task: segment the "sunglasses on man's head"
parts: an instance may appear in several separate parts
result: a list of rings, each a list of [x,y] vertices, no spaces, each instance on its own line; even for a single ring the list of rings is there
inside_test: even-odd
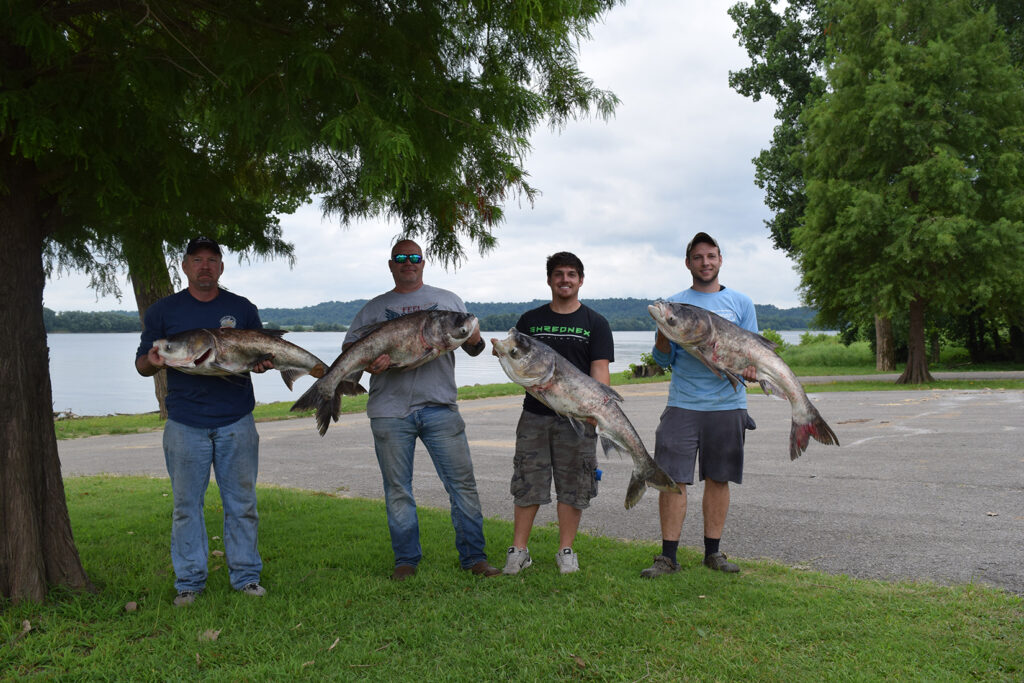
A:
[[[397,264],[405,264],[407,261],[413,264],[419,264],[423,260],[423,256],[416,254],[396,254],[392,256],[392,260]]]

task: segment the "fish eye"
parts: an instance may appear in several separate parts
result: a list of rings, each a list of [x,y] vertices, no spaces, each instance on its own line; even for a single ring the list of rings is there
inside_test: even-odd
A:
[[[516,357],[518,354],[518,350],[519,349],[514,348],[510,349],[509,354],[512,357]]]

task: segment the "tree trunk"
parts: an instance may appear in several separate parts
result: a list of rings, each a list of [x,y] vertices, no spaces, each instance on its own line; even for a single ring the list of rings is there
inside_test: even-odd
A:
[[[144,244],[124,242],[123,252],[133,287],[140,321],[144,329],[144,315],[149,306],[159,299],[173,293],[173,287],[169,274],[164,251],[160,242],[148,242]],[[159,372],[153,375],[155,393],[159,407],[159,412],[162,419],[167,419],[166,399],[167,389],[166,372]]]
[[[928,356],[930,364],[937,364],[940,360],[940,352],[941,348],[940,343],[940,335],[938,331],[933,331],[929,336],[929,352]]]
[[[1012,323],[1009,327],[1010,358],[1014,362],[1024,362],[1024,327]]]
[[[893,371],[895,368],[895,358],[894,341],[891,318],[882,318],[876,314],[875,319],[876,345],[876,370],[881,371]]]
[[[908,358],[906,368],[900,377],[896,380],[896,384],[920,384],[934,381],[928,370],[928,363],[925,339],[925,313],[926,301],[918,295],[910,304],[908,340]]]
[[[34,185],[34,170],[8,154],[0,162],[6,193],[0,195],[0,232],[4,237],[4,247],[0,251],[0,301],[4,301],[0,311],[0,390],[0,595],[15,601],[43,601],[50,586],[58,585],[73,589],[91,589],[73,539],[64,490],[53,421],[53,409],[42,301],[45,278],[42,262],[44,210],[31,199],[40,196]]]

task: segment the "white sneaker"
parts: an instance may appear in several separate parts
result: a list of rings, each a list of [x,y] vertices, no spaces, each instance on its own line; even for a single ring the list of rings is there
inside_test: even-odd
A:
[[[508,548],[507,553],[507,561],[502,573],[508,575],[513,575],[517,574],[522,570],[532,565],[532,561],[528,549],[520,549],[513,546]]]
[[[562,574],[572,573],[579,570],[578,555],[574,552],[572,548],[564,548],[557,553],[556,558],[556,562]]]

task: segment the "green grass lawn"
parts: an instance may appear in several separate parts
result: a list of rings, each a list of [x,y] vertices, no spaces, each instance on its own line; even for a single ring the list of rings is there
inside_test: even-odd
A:
[[[173,608],[173,574],[169,560],[170,486],[168,480],[127,477],[90,477],[66,479],[66,492],[77,545],[96,594],[56,594],[45,604],[0,604],[0,678],[55,680],[417,680],[442,681],[538,680],[949,681],[1020,681],[1024,676],[1024,599],[980,585],[945,587],[930,584],[855,580],[737,558],[744,571],[729,576],[704,569],[695,550],[681,550],[682,572],[650,581],[637,576],[659,549],[654,543],[629,543],[581,534],[577,541],[581,572],[560,576],[553,562],[558,536],[553,526],[538,527],[530,541],[535,564],[517,577],[478,578],[459,570],[447,511],[420,509],[424,558],[417,575],[402,584],[388,580],[392,561],[383,503],[268,487],[260,487],[260,540],[267,597],[253,598],[230,591],[220,540],[222,511],[213,484],[206,505],[211,545],[211,575],[206,592],[189,608]],[[512,523],[487,519],[485,526],[491,560],[499,565]]]

